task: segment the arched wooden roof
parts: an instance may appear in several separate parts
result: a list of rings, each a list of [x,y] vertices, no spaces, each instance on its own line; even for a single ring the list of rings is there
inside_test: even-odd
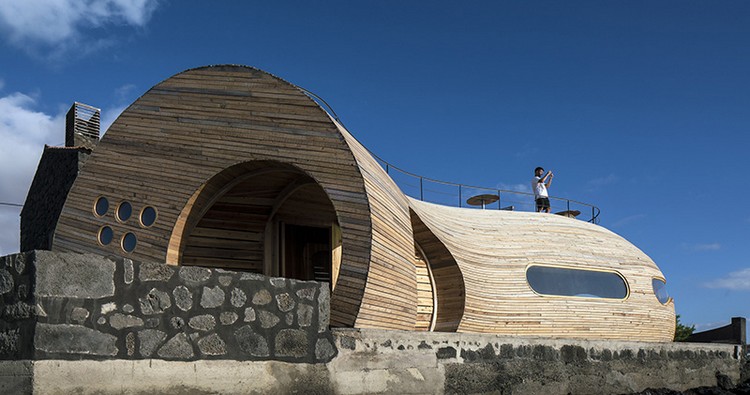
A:
[[[332,296],[331,321],[335,325],[414,329],[416,290],[413,268],[413,244],[406,200],[360,146],[331,120],[327,113],[297,87],[267,73],[250,67],[226,65],[196,68],[178,74],[156,85],[124,111],[103,137],[72,187],[56,228],[53,244],[55,250],[124,255],[136,260],[168,261],[169,244],[183,209],[199,189],[219,186],[207,184],[212,178],[230,168],[253,161],[273,161],[298,170],[315,180],[324,190],[333,206],[342,232],[343,254],[337,285]],[[136,219],[121,222],[114,219],[115,206],[122,201],[130,202],[136,215],[145,205],[157,208],[159,218],[152,227],[142,227]],[[128,231],[137,236],[138,244],[132,253],[124,254],[117,240]],[[106,216],[98,217],[91,210],[99,196],[107,197],[111,206]],[[105,247],[97,242],[97,235],[102,226],[112,227],[115,241]]]
[[[669,341],[674,331],[674,305],[661,305],[654,296],[651,280],[663,277],[656,265],[636,247],[604,228],[573,219],[546,214],[451,208],[408,199],[362,145],[296,86],[252,67],[226,65],[202,67],[182,72],[154,86],[122,113],[96,147],[71,189],[59,219],[52,244],[54,250],[120,255],[138,260],[183,264],[182,259],[201,260],[201,236],[201,224],[223,218],[237,228],[226,232],[233,246],[254,245],[235,249],[221,259],[263,252],[263,228],[287,199],[302,202],[304,196],[293,196],[298,190],[313,197],[325,220],[335,218],[342,236],[342,262],[331,300],[331,324],[343,326],[413,330],[417,325],[417,250],[429,263],[435,294],[435,330],[496,333],[516,335]],[[533,264],[615,271],[627,280],[630,294],[623,300],[542,297],[532,291],[525,279],[525,270]],[[152,226],[143,225],[136,217],[145,207],[153,207],[159,216]],[[114,214],[120,202],[131,204],[134,218],[119,221]],[[137,237],[137,249],[125,253],[118,241],[128,232]],[[103,246],[96,236],[105,226],[112,230],[114,241]],[[102,196],[111,204],[105,215],[95,215],[94,204]],[[191,236],[197,243],[185,248]]]
[[[409,204],[426,226],[445,246],[458,265],[465,285],[466,300],[458,331],[569,338],[608,339],[624,339],[648,341],[671,341],[674,334],[674,304],[662,305],[653,294],[652,279],[664,277],[653,261],[641,251],[623,238],[600,226],[557,215],[497,210],[474,210],[449,207],[423,202],[409,198]],[[624,300],[583,297],[539,296],[526,282],[526,270],[531,265],[539,265],[618,272],[627,282],[629,294]]]

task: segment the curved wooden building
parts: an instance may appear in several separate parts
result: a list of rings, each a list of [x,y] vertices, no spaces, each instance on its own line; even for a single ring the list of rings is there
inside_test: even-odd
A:
[[[656,265],[636,247],[600,226],[560,216],[531,213],[453,208],[423,202],[406,197],[365,148],[299,88],[272,75],[250,67],[226,65],[197,68],[182,72],[156,85],[123,112],[95,148],[70,189],[50,241],[52,250],[113,254],[139,260],[218,267],[332,283],[331,325],[367,328],[476,332],[547,337],[671,341],[674,329],[674,303],[657,295],[664,278]]]

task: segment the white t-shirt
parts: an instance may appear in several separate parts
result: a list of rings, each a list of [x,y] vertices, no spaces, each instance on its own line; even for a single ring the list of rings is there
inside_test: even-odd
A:
[[[546,187],[544,183],[539,181],[543,178],[542,177],[536,176],[532,179],[532,190],[534,191],[535,199],[536,199],[544,197],[548,197],[548,192]]]

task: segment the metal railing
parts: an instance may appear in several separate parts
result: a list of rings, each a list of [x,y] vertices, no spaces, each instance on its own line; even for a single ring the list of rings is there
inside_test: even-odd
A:
[[[384,160],[362,145],[379,164],[384,168],[386,172],[406,195],[419,200],[443,205],[479,209],[488,209],[518,211],[536,211],[534,197],[532,193],[460,184],[428,178],[401,169]],[[581,219],[595,224],[599,222],[600,209],[593,205],[566,198],[554,197],[549,197],[552,212],[572,217],[582,216]],[[327,108],[332,117],[340,124],[345,127],[343,123],[330,105],[317,95],[303,88],[298,88],[323,107]],[[494,195],[498,199],[479,205],[472,205],[466,202],[471,198],[481,195]]]

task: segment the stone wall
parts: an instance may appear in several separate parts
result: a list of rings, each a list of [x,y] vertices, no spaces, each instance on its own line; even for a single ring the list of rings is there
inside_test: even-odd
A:
[[[45,146],[44,150],[21,212],[20,229],[20,251],[27,251],[35,249],[49,250],[56,225],[70,189],[78,174],[79,170],[91,152],[91,149],[80,147],[55,147]]]
[[[140,263],[125,259],[106,258],[92,255],[36,251],[0,257],[0,359],[12,360],[27,359],[142,359],[149,358],[186,361],[201,359],[262,360],[314,363],[329,361],[336,353],[328,327],[330,294],[328,284],[267,277],[261,275],[189,266],[175,267],[157,263]]]
[[[741,380],[742,347],[722,344],[620,342],[511,337],[484,334],[444,333],[328,328],[329,285],[198,267],[177,267],[95,256],[38,251],[0,257],[0,393],[78,394],[205,393],[240,394],[457,394],[462,393],[565,394],[622,394],[639,392],[653,387],[679,391],[718,384],[727,389]]]

